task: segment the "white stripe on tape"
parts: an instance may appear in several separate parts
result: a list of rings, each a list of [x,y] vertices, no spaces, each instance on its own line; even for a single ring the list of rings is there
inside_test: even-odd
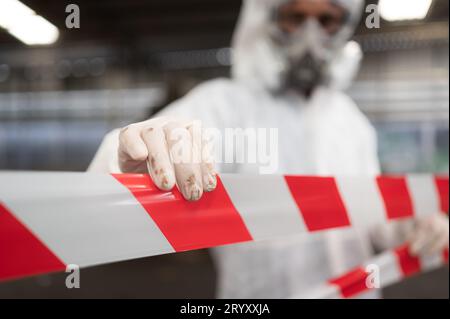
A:
[[[306,232],[306,227],[298,207],[295,205],[287,185],[283,176],[267,175],[253,177],[249,176],[229,175],[223,175],[222,181],[230,197],[232,202],[239,212],[245,223],[250,233],[255,240],[267,239],[273,237]]]
[[[341,294],[340,289],[337,285],[331,284],[325,284],[314,288],[306,295],[295,296],[290,299],[343,299]]]
[[[366,177],[357,177],[351,178],[339,176],[336,179],[337,185],[347,209],[352,225],[359,228],[369,225],[378,225],[386,223],[386,214],[380,193],[376,184],[375,179],[371,179]]]
[[[430,210],[436,213],[440,211],[439,204],[438,193],[436,189],[434,178],[432,176],[424,175],[407,175],[407,181],[408,185],[411,195],[415,213],[416,216],[422,216],[430,214]]]
[[[424,256],[420,257],[420,263],[423,270],[432,270],[437,268],[443,264],[444,262],[442,254],[438,254],[434,255]]]
[[[14,213],[27,226],[63,261],[67,264],[74,263],[81,267],[173,252],[172,248],[148,214],[126,188],[109,175],[74,173],[67,174],[55,173],[38,174],[32,173],[2,173],[0,187],[0,198]],[[19,188],[10,186],[16,184]]]

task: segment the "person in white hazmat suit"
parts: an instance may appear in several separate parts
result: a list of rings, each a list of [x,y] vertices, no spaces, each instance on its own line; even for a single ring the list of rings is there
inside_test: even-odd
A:
[[[200,163],[176,163],[170,149],[172,144],[168,137],[173,130],[183,130],[186,134],[178,140],[193,152],[207,145],[193,136],[193,122],[184,120],[200,120],[203,127],[226,128],[278,128],[278,164],[275,174],[342,175],[374,175],[379,173],[375,131],[351,99],[341,91],[348,87],[357,71],[362,54],[357,44],[349,41],[360,18],[363,0],[245,0],[233,42],[233,57],[232,78],[212,80],[200,85],[186,96],[170,105],[156,117],[107,134],[88,170],[94,172],[149,172],[155,184],[163,191],[178,187],[186,200],[197,200],[216,187],[216,173],[212,159],[202,154]],[[448,221],[439,214],[416,223],[409,227],[409,237],[398,231],[370,231],[341,230],[312,235],[300,235],[263,242],[238,244],[213,249],[213,255],[218,272],[218,298],[286,298],[299,295],[307,296],[310,289],[326,280],[362,263],[372,252],[373,237],[378,245],[386,247],[403,238],[412,240],[414,253],[437,251],[448,244]],[[230,173],[255,173],[255,166],[243,163],[222,166],[220,171]],[[375,289],[364,297],[377,297]]]

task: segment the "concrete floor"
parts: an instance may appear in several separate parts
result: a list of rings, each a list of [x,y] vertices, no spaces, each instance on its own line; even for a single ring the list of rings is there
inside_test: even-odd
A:
[[[65,286],[66,273],[48,275],[0,284],[0,298],[213,298],[215,287],[215,274],[212,263],[206,250],[178,254],[159,256],[95,267],[81,270],[81,288],[68,290]],[[449,269],[446,267],[433,272],[413,278],[384,290],[384,298],[449,298]]]

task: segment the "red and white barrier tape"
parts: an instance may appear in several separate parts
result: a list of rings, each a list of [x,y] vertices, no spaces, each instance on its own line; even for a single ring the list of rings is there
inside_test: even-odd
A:
[[[372,289],[384,288],[416,274],[436,269],[443,265],[448,264],[449,252],[450,251],[446,250],[439,254],[427,256],[416,257],[410,254],[408,245],[403,245],[393,250],[383,253],[370,260],[363,265],[354,269],[343,275],[332,279],[320,286],[313,289],[306,295],[295,296],[294,299],[339,299],[356,297]],[[375,287],[371,281],[373,275],[379,276],[379,286]],[[378,267],[377,273],[373,273],[373,266]]]
[[[414,175],[403,177],[354,177],[258,176],[222,175],[214,192],[206,194],[200,201],[191,203],[184,200],[178,191],[162,192],[155,187],[147,175],[107,175],[80,173],[23,173],[5,172],[0,174],[0,280],[10,279],[62,270],[70,263],[84,267],[131,259],[255,240],[261,240],[298,233],[321,231],[344,227],[367,227],[402,218],[411,218],[448,210],[448,177],[439,177],[428,175]]]

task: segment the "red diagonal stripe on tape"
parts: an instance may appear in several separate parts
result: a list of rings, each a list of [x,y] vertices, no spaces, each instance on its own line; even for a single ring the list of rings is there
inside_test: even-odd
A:
[[[345,207],[339,192],[334,178],[328,177],[308,177],[286,176],[285,179],[293,197],[300,210],[308,230],[312,231],[316,231],[339,227],[350,226],[350,221]]]
[[[55,255],[24,225],[18,220],[14,216],[1,202],[0,204],[0,278],[4,280],[52,272],[65,270],[65,264]]]
[[[377,182],[379,189],[381,193],[386,210],[387,216],[390,219],[394,219],[410,217],[414,215],[412,202],[410,194],[407,185],[406,179],[403,177],[378,177]]]
[[[449,180],[448,178],[440,177],[436,177],[435,180],[439,195],[440,205],[440,209],[444,212],[448,213],[449,211]]]
[[[349,272],[343,276],[330,280],[329,283],[333,284],[338,286],[343,297],[346,298],[352,297],[361,293],[369,289],[366,284],[368,274],[363,268],[359,267]]]
[[[198,202],[189,202],[184,199],[179,191],[175,189],[171,192],[163,192],[157,189],[148,175],[127,174],[125,175],[113,175],[117,180],[129,189],[155,222],[172,246],[177,251],[182,251],[205,248],[252,240],[251,236],[240,215],[232,203],[219,178],[215,192],[207,193]]]
[[[420,258],[413,256],[410,254],[410,250],[408,245],[404,245],[394,250],[394,252],[396,256],[401,270],[404,276],[410,276],[421,271],[421,269]]]
[[[445,263],[448,263],[449,261],[449,250],[448,248],[444,250],[442,254],[442,257]]]

